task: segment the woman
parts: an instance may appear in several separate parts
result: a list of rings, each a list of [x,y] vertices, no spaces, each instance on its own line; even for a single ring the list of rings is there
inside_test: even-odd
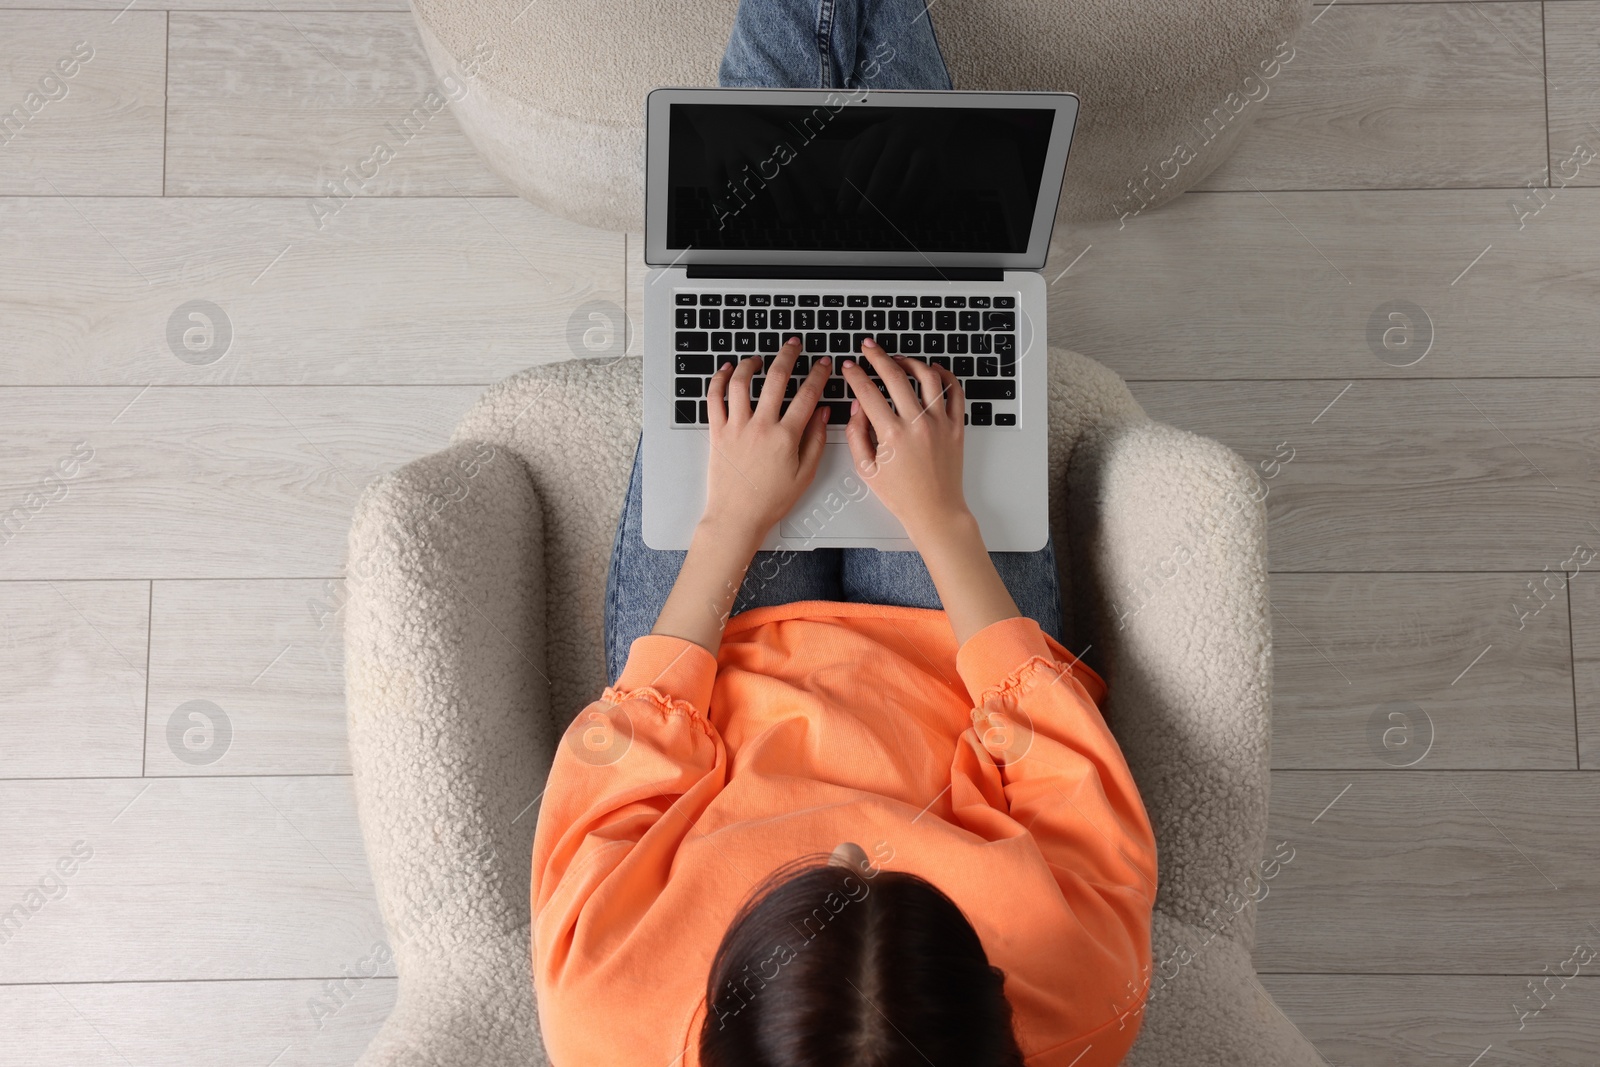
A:
[[[775,359],[758,402],[748,399],[759,356],[719,370],[709,389],[711,452],[706,510],[686,554],[643,546],[638,453],[614,548],[605,619],[611,685],[575,720],[558,749],[543,798],[533,855],[533,966],[543,1036],[555,1067],[1002,1067],[1110,1067],[1133,1044],[1148,984],[1156,865],[1153,835],[1131,774],[1098,710],[1105,684],[1062,646],[1054,552],[988,554],[962,491],[963,394],[949,371],[865,344],[861,353],[887,385],[893,408],[851,358],[838,369],[858,397],[845,431],[861,479],[904,526],[917,552],[824,549],[790,555],[755,548],[812,482],[825,440],[827,410],[816,408],[833,361],[815,359],[786,413],[778,407],[802,346],[791,337]],[[743,4],[723,68],[723,84],[806,84],[771,68],[819,63],[823,85],[851,84],[856,56],[901,56],[900,76],[949,87],[929,24],[890,0],[856,6],[823,0],[814,37],[791,32],[767,4]]]

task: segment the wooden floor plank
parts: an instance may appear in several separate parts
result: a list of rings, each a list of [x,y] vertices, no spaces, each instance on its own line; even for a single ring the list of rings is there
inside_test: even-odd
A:
[[[1127,379],[1593,376],[1593,338],[1600,327],[1600,191],[1571,188],[1532,220],[1512,209],[1513,193],[1489,190],[1323,193],[1188,193],[1163,208],[1130,219],[1060,228],[1044,276],[1050,287],[1050,341],[1102,361]]]
[[[345,720],[342,627],[345,586],[342,580],[217,581],[156,581],[153,588],[150,681],[151,716],[147,732],[147,775],[219,774],[287,775],[349,773]],[[227,723],[224,739],[206,721],[221,718]]]
[[[409,6],[402,0],[269,0],[141,0],[139,6],[141,10],[173,11],[203,10],[208,11],[272,11],[276,8],[285,12],[310,11],[405,11]],[[52,0],[50,8],[60,10],[79,10],[101,12],[113,17],[128,6],[126,0]],[[38,0],[0,0],[0,10],[39,7]]]
[[[11,461],[0,478],[0,500],[16,499],[73,441],[86,440],[95,450],[94,460],[72,484],[73,493],[37,515],[5,546],[0,575],[12,578],[331,578],[341,574],[352,507],[360,491],[374,476],[446,445],[454,425],[482,391],[473,386],[401,388],[361,387],[194,387],[0,390],[0,425],[6,426]]]
[[[535,363],[574,358],[576,323],[596,301],[614,304],[622,299],[621,237],[564,222],[518,199],[355,198],[320,229],[305,199],[0,199],[0,227],[8,236],[0,269],[0,384],[57,385],[111,384],[490,383]]]
[[[113,582],[57,582],[7,582],[0,585],[6,616],[0,644],[0,701],[0,778],[139,776],[144,732],[149,584],[141,581]],[[0,543],[0,561],[8,547]]]
[[[1133,382],[1133,393],[1153,418],[1220,440],[1257,465],[1293,455],[1267,483],[1271,567],[1279,571],[1537,571],[1565,560],[1600,504],[1593,463],[1600,381],[1332,381],[1311,382]],[[1506,613],[1527,574],[1505,575]]]
[[[0,904],[6,939],[0,958],[0,983],[28,983],[337,977],[367,956],[384,935],[367,870],[348,777],[209,778],[0,782]]]
[[[1377,771],[1273,771],[1269,843],[1287,842],[1295,850],[1260,906],[1255,962],[1262,971],[1534,975],[1566,958],[1596,916],[1595,902],[1600,899],[1600,836],[1592,816],[1600,805],[1600,775],[1579,771],[1429,771],[1418,769]]]
[[[161,192],[166,31],[166,15],[158,11],[129,11],[118,18],[98,12],[34,11],[0,11],[0,39],[7,44],[0,56],[0,195],[82,196],[111,194],[160,196]]]
[[[1600,57],[1594,42],[1600,39],[1600,3],[1595,0],[1564,0],[1546,5],[1545,20],[1548,45],[1550,186],[1600,186]],[[1562,194],[1558,188],[1537,198],[1530,192],[1522,201],[1530,211],[1554,210]]]
[[[432,195],[436,196],[509,195],[512,191],[491,172],[457,126],[448,106],[476,90],[472,77],[438,80],[423,53],[413,18],[406,12],[265,12],[246,13],[179,12],[172,15],[166,188],[171,195],[309,196],[321,212],[334,213],[349,196]]]
[[[1271,580],[1274,633],[1273,763],[1276,768],[1388,768],[1576,768],[1568,626],[1558,582],[1553,605],[1526,592],[1526,584],[1542,576],[1536,574],[1275,574]]]
[[[1581,768],[1600,771],[1600,573],[1600,558],[1595,557],[1600,548],[1600,534],[1591,530],[1581,534],[1573,554],[1580,563],[1569,586],[1574,664],[1574,697],[1576,705]]]
[[[1270,83],[1244,83],[1240,96],[1262,100],[1260,113],[1235,150],[1200,186],[1207,189],[1323,189],[1514,186],[1542,178],[1545,162],[1543,53],[1540,6],[1534,2],[1407,4],[1331,8],[1303,28],[1294,41],[1294,57]]]
[[[1480,1055],[1479,1063],[1523,1067],[1591,1067],[1600,1055],[1600,1032],[1591,1022],[1600,1016],[1600,979],[1588,972],[1572,978],[1581,969],[1570,951],[1581,942],[1591,951],[1600,948],[1600,935],[1587,927],[1577,933],[1566,954],[1556,953],[1548,961],[1550,976],[1560,975],[1565,960],[1567,978],[1553,977],[1539,1000],[1529,989],[1530,978],[1503,976],[1262,975],[1261,981],[1276,1002],[1331,1064],[1359,1064],[1363,1067],[1465,1067]],[[1537,1014],[1527,1014],[1543,1003]]]
[[[390,978],[367,978],[330,991],[328,981],[232,981],[0,986],[0,1027],[8,1036],[7,1056],[35,1067],[188,1067],[204,1063],[267,1065],[274,1067],[346,1067],[357,1060],[394,1004],[397,982]]]

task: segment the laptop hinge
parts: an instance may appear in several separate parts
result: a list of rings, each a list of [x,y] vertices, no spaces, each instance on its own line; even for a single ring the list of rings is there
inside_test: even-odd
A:
[[[883,267],[740,265],[688,265],[685,269],[688,278],[695,279],[791,279],[909,281],[1002,281],[1004,271],[1000,268],[944,267]]]

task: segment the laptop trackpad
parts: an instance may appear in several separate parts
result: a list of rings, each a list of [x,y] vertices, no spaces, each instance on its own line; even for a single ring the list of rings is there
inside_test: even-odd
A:
[[[827,443],[814,482],[795,507],[778,525],[780,535],[795,542],[794,548],[817,547],[805,543],[811,540],[824,541],[844,537],[904,538],[905,534],[901,525],[872,493],[866,482],[855,468],[847,444],[841,440]]]

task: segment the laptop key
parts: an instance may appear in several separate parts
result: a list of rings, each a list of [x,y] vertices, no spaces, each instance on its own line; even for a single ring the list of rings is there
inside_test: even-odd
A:
[[[768,328],[768,314],[766,310],[752,307],[745,315],[745,322],[746,328],[754,330],[764,330]]]
[[[1013,308],[1017,305],[1015,297],[1009,296],[995,296],[993,303],[994,308]]]
[[[899,336],[894,333],[876,333],[875,339],[879,345],[886,353],[895,354],[899,351]]]
[[[875,309],[866,312],[864,316],[864,324],[866,329],[876,331],[885,329],[886,319],[886,314],[883,310]]]
[[[904,295],[895,297],[895,306],[899,308],[913,308],[918,306],[918,300],[916,296],[909,296]]]
[[[714,373],[715,368],[712,356],[703,354],[680,354],[675,357],[675,372],[680,375],[695,375],[706,377]]]
[[[779,334],[775,332],[763,332],[758,335],[758,349],[763,352],[776,352],[781,346]]]
[[[735,335],[735,345],[736,351],[743,353],[755,352],[756,348],[756,335],[751,332],[740,332]]]
[[[928,362],[932,365],[947,370],[951,369],[951,358],[948,356],[934,356],[929,358]]]
[[[678,308],[675,315],[675,326],[679,329],[694,329],[697,322],[697,316],[694,308]]]
[[[706,400],[702,400],[698,402],[698,423],[704,425],[709,425],[708,409]]]
[[[937,296],[922,296],[920,299],[920,306],[924,308],[932,308],[941,306],[942,302],[941,298]]]
[[[847,296],[847,302],[848,306],[857,308],[869,306],[869,298],[865,295],[852,294]]]
[[[803,346],[805,352],[818,354],[827,352],[827,335],[819,332],[809,332],[804,335]]]
[[[967,298],[963,296],[949,296],[944,299],[944,306],[948,308],[962,308],[967,306]]]
[[[991,304],[990,298],[986,296],[976,296],[968,298],[968,306],[972,308],[989,308]]]
[[[775,330],[781,331],[790,329],[792,325],[793,312],[785,309],[774,309],[771,314],[770,321],[771,327]]]
[[[971,424],[977,426],[987,426],[992,424],[992,404],[982,401],[971,404]]]
[[[675,396],[682,398],[690,398],[702,396],[702,379],[698,377],[680,377],[675,380]]]
[[[1015,379],[976,378],[963,383],[966,397],[970,400],[990,400],[1015,399]]]
[[[794,314],[794,329],[804,331],[816,329],[816,312],[808,310],[797,310]]]
[[[982,333],[969,334],[970,349],[975,354],[990,354],[993,349],[993,335]]]
[[[977,311],[963,311],[958,314],[959,329],[965,332],[978,332],[981,328],[981,313]]]
[[[776,307],[791,307],[795,306],[796,298],[793,294],[778,294],[773,296],[773,305]]]
[[[766,307],[771,305],[773,297],[769,294],[752,294],[748,297],[750,306],[755,307]]]
[[[1016,425],[1016,413],[996,413],[994,416],[994,426],[1012,426]]]
[[[697,303],[697,295],[692,293],[677,293],[675,296],[675,302],[677,306],[694,305]]]
[[[999,356],[999,371],[1001,377],[1016,377],[1016,361],[1014,355]]]
[[[839,330],[839,312],[835,310],[822,310],[817,313],[817,329],[827,331]]]
[[[1012,331],[1016,329],[1016,317],[1015,312],[1007,311],[994,311],[983,313],[983,330],[988,331]]]
[[[994,339],[994,350],[997,355],[1004,356],[1014,356],[1016,349],[1016,339],[1014,334],[995,334]]]
[[[819,403],[819,407],[825,407],[829,412],[829,425],[842,425],[848,422],[851,414],[851,401],[846,399],[841,401],[824,401]]]
[[[968,350],[968,339],[966,334],[958,333],[948,334],[946,341],[946,351],[955,354],[965,354]]]
[[[828,344],[827,351],[831,353],[846,353],[851,351],[849,346],[850,338],[849,333],[836,332],[828,335]]]
[[[920,331],[928,331],[933,329],[933,324],[932,313],[928,311],[919,310],[912,313],[911,317],[912,325],[912,329]]]
[[[844,296],[841,294],[828,294],[823,296],[822,301],[823,306],[828,307],[842,307],[844,304]]]
[[[674,400],[674,407],[675,411],[674,420],[676,424],[692,424],[696,422],[697,408],[697,402],[693,400]],[[704,407],[704,402],[698,402],[698,407]]]
[[[746,302],[746,296],[743,294],[727,294],[724,298],[724,305],[732,307],[743,307]]]
[[[709,335],[705,332],[676,332],[675,337],[675,350],[679,352],[703,352],[709,349]]]
[[[889,313],[888,318],[888,325],[890,330],[899,331],[903,331],[910,328],[910,321],[909,312],[902,310],[896,310]]]
[[[998,359],[993,356],[983,356],[977,358],[977,376],[982,377],[996,377],[998,373]]]
[[[844,398],[846,386],[842,378],[833,376],[825,381],[823,388],[823,397],[830,399]]]
[[[858,310],[847,310],[840,313],[840,328],[853,331],[862,330],[863,313]]]
[[[871,306],[875,308],[888,308],[894,306],[894,298],[886,295],[875,295],[871,297]]]
[[[862,350],[863,343],[873,335],[866,333],[853,333],[850,339],[850,347],[848,351],[858,353]]]
[[[914,333],[907,333],[900,336],[900,353],[909,355],[920,354],[922,342],[921,335]]]
[[[711,330],[719,328],[721,324],[719,309],[700,309],[698,316],[698,325],[700,329]]]
[[[732,339],[732,334],[728,332],[716,332],[711,335],[711,347],[714,352],[727,352],[732,351],[733,344]]]
[[[741,358],[732,354],[720,354],[712,357],[714,364],[714,369],[720,369],[721,365],[727,364],[736,367]]]
[[[739,330],[745,328],[744,313],[742,309],[729,309],[722,312],[722,327],[731,330]]]
[[[798,303],[800,307],[817,307],[820,303],[820,297],[816,294],[803,294],[798,297]]]
[[[721,294],[700,294],[700,304],[703,306],[720,306],[722,302],[722,298]]]
[[[923,339],[923,348],[926,353],[935,354],[940,354],[944,352],[944,335],[937,333],[929,333]]]
[[[953,311],[941,311],[934,313],[935,327],[938,331],[946,333],[954,331],[957,327],[957,313]]]
[[[975,368],[974,358],[970,356],[958,356],[953,358],[953,372],[956,377],[966,379],[974,376]]]

